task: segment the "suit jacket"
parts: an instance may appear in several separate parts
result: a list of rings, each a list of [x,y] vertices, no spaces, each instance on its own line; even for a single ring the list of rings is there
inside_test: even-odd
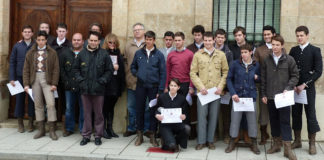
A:
[[[176,50],[176,49],[173,45],[168,53],[167,52],[167,48],[166,47],[160,48],[159,49],[159,50],[164,56],[166,62],[168,54],[175,50]]]

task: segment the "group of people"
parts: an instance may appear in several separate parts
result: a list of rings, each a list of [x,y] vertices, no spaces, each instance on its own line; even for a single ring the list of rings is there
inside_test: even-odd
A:
[[[197,132],[197,140],[196,151],[204,148],[215,149],[214,140],[220,111],[222,115],[224,142],[229,144],[225,150],[226,154],[233,151],[239,140],[243,139],[255,154],[261,154],[257,144],[258,122],[260,126],[261,139],[259,144],[264,145],[270,137],[267,131],[267,126],[270,120],[271,134],[274,142],[267,154],[278,152],[284,144],[284,156],[290,159],[296,159],[292,149],[301,147],[302,112],[303,104],[298,103],[291,107],[275,108],[274,95],[292,90],[298,94],[306,89],[308,104],[304,105],[307,120],[307,126],[309,142],[309,154],[316,154],[315,138],[316,134],[320,129],[316,118],[315,105],[315,81],[322,75],[322,58],[320,49],[309,43],[309,29],[305,26],[298,26],[295,31],[298,46],[293,47],[288,55],[285,50],[283,37],[277,34],[272,26],[263,26],[264,45],[256,47],[247,43],[245,28],[238,26],[232,31],[236,42],[229,46],[225,43],[227,33],[222,28],[214,32],[205,32],[204,26],[198,25],[192,27],[193,43],[185,47],[185,35],[182,31],[174,33],[170,31],[165,32],[163,39],[165,46],[159,49],[155,44],[156,34],[152,31],[146,31],[143,24],[137,23],[132,26],[134,39],[127,41],[123,54],[119,49],[119,42],[117,36],[111,33],[102,39],[102,26],[97,23],[91,24],[88,39],[84,41],[81,33],[73,33],[72,43],[66,39],[67,28],[65,24],[57,24],[57,38],[48,35],[49,31],[49,23],[41,23],[34,43],[33,36],[33,29],[28,25],[23,27],[22,32],[23,39],[14,46],[10,59],[10,82],[13,86],[16,79],[24,85],[26,92],[32,88],[35,105],[35,112],[31,100],[29,100],[29,123],[28,130],[33,132],[33,118],[35,114],[39,131],[33,138],[39,138],[45,135],[45,109],[47,113],[50,136],[53,140],[59,139],[55,133],[55,123],[57,117],[53,92],[57,90],[59,96],[58,101],[62,101],[60,96],[65,95],[65,130],[62,136],[68,136],[74,133],[75,119],[75,103],[79,103],[79,130],[83,137],[79,145],[86,145],[90,140],[93,126],[95,130],[95,145],[101,145],[101,137],[109,138],[118,136],[112,129],[115,104],[126,86],[127,88],[128,125],[124,137],[138,134],[134,144],[139,147],[144,141],[143,136],[147,136],[154,147],[160,146],[157,137],[161,138],[162,149],[174,151],[179,151],[179,147],[187,148],[187,139],[192,136],[195,128]],[[241,98],[252,98],[254,102],[254,111],[244,112],[234,110],[231,103],[222,105],[219,99],[203,105],[197,97],[197,92],[205,96],[212,87],[217,87],[213,94],[220,95],[230,94],[231,101],[239,102]],[[164,118],[160,111],[166,108],[182,108],[180,118],[183,123],[161,123]],[[15,115],[18,119],[18,132],[24,132],[23,124],[25,93],[16,95],[16,104]],[[292,126],[295,138],[292,144],[292,132],[290,122],[290,110],[292,110]],[[149,102],[157,98],[157,105],[149,107]],[[191,106],[185,97],[191,96],[194,103]],[[197,119],[197,125],[190,123]],[[259,114],[257,121],[257,110]]]

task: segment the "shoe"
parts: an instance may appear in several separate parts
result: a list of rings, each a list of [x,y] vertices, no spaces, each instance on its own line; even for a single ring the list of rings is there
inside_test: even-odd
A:
[[[25,131],[24,127],[23,118],[18,118],[18,132],[20,133],[24,133]]]
[[[107,130],[104,130],[103,137],[106,139],[111,139],[113,137],[109,134],[108,134]]]
[[[89,141],[90,143],[90,139],[88,138],[83,137],[82,141],[80,143],[81,146],[83,146],[87,144]]]
[[[280,137],[273,137],[273,144],[270,149],[267,150],[267,154],[271,154],[276,152],[280,152],[281,150],[281,148],[282,142]]]
[[[225,153],[229,153],[233,151],[235,148],[235,139],[237,138],[231,138],[227,148],[225,149]]]
[[[95,145],[101,145],[102,143],[101,138],[95,138]]]
[[[136,134],[136,132],[134,131],[126,131],[123,135],[123,137],[128,137]]]
[[[137,138],[135,142],[135,146],[138,146],[142,144],[143,142],[143,132],[141,131],[137,131]]]
[[[156,139],[155,137],[155,133],[150,131],[149,132],[150,143],[154,146],[152,147],[158,147],[159,145],[159,144]]]
[[[316,133],[312,133],[314,134],[310,134],[308,135],[309,141],[309,154],[311,155],[315,155],[317,153],[316,148],[315,141]]]
[[[207,142],[207,145],[210,150],[215,150],[215,146],[213,142]]]
[[[63,134],[63,137],[67,137],[73,134],[73,132],[65,130]]]
[[[293,148],[291,149],[300,148],[302,147],[301,138],[301,130],[294,130],[294,137],[295,137],[294,141],[291,146]]]
[[[55,122],[51,122],[47,123],[49,124],[49,137],[53,140],[58,140],[58,136],[56,135],[55,130],[56,127]]]
[[[247,130],[243,130],[243,134],[244,142],[247,144],[251,144],[252,143],[250,138],[248,134],[248,131]]]
[[[260,140],[259,145],[264,145],[268,142],[267,141],[269,138],[270,137],[268,133],[267,132],[267,125],[262,125],[261,127],[260,125],[261,138],[261,142]]]
[[[204,144],[197,144],[195,148],[197,150],[201,150],[205,147],[207,146]]]
[[[297,160],[297,159],[294,153],[292,152],[291,143],[290,141],[285,141],[283,142],[284,146],[284,157],[290,158],[288,159],[290,160]]]
[[[37,123],[38,129],[38,133],[37,131],[36,136],[35,134],[33,138],[36,139],[40,138],[44,136],[45,136],[45,125],[44,121],[38,121]]]
[[[250,148],[253,153],[259,155],[260,154],[260,150],[258,148],[257,139],[255,138],[251,138],[252,142],[252,144]]]
[[[28,120],[29,118],[28,127],[28,132],[33,132],[34,130],[34,126],[33,121],[34,123],[34,117],[29,117]]]
[[[119,134],[118,136],[113,130],[112,128],[110,131],[111,132],[111,136],[115,138],[119,138]]]
[[[223,140],[225,144],[229,144],[230,140],[231,139],[229,135],[225,135]]]
[[[150,136],[151,132],[149,131],[145,131],[143,135],[148,138],[150,138]]]

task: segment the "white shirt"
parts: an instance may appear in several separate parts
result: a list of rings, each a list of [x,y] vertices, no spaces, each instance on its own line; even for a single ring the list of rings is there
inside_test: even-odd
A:
[[[40,50],[45,50],[46,48],[46,44],[43,48],[39,48],[39,46],[37,46],[37,49]]]
[[[56,39],[58,46],[59,44],[59,46],[65,42],[66,38],[62,39],[64,40],[59,40],[59,38],[57,38],[57,41]]]
[[[175,100],[173,99],[177,96],[177,92],[175,95],[176,96],[172,96],[170,92],[169,91],[169,95],[172,101]]]
[[[276,56],[273,52],[273,58],[275,62],[276,65],[278,65],[278,62],[280,58],[282,55],[281,53],[280,56]]]
[[[270,43],[266,43],[266,45],[268,49],[272,49],[272,44]]]
[[[210,55],[214,52],[215,48],[213,48],[212,52],[211,52],[205,48],[204,47],[204,51],[208,53]]]
[[[153,48],[149,50],[146,48],[146,51],[149,58],[150,54],[154,49],[154,46]]]
[[[299,47],[300,47],[302,51],[309,45],[309,42],[305,43],[307,44],[301,45],[299,43]]]
[[[176,48],[176,52],[181,52],[187,49],[185,48],[187,47],[183,47],[183,48],[179,50],[177,49]]]
[[[140,41],[138,42],[135,38],[134,41],[139,49],[140,45],[141,46],[144,41],[144,39],[143,39]]]
[[[216,46],[214,47],[219,50],[222,50],[224,46],[224,44],[218,48],[217,47],[216,43],[215,45]]]
[[[165,47],[167,55],[171,52],[172,48],[172,46],[169,48]]]
[[[245,64],[245,68],[247,68],[251,63],[252,65],[252,60],[251,58],[250,62],[247,63],[243,60],[242,59],[244,66]]]
[[[203,42],[199,44],[197,43],[195,43],[196,47],[200,49],[203,44]]]

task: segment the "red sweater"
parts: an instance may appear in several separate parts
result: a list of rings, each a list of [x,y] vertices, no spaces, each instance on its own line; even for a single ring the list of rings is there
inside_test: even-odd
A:
[[[165,86],[168,87],[168,85],[169,81],[173,78],[177,78],[182,83],[186,82],[190,82],[190,87],[193,87],[193,85],[190,79],[190,70],[191,64],[194,54],[190,50],[186,49],[182,51],[171,51],[167,57],[167,65],[166,63],[167,71],[167,77]]]

